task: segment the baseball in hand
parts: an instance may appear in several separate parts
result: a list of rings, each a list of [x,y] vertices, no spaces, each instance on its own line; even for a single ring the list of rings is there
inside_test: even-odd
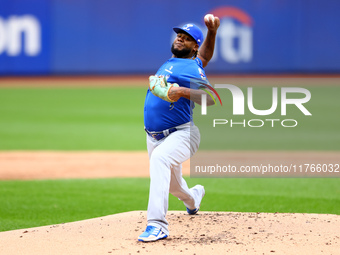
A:
[[[204,21],[206,22],[210,22],[214,23],[215,19],[214,15],[212,14],[206,14],[204,17]]]

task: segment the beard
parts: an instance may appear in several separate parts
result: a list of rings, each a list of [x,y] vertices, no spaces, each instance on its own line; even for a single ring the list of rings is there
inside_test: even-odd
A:
[[[174,42],[171,47],[171,51],[173,54],[174,55],[178,58],[181,58],[188,57],[191,52],[191,49],[183,48],[185,49],[179,50],[174,48]]]

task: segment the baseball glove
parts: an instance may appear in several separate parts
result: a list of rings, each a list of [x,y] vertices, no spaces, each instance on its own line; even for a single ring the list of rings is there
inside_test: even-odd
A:
[[[172,87],[178,87],[180,86],[176,83],[170,84],[172,83],[167,83],[166,78],[164,77],[150,76],[149,79],[149,88],[152,93],[156,96],[166,101],[172,103],[176,101],[170,99],[168,95],[169,91],[171,88]]]

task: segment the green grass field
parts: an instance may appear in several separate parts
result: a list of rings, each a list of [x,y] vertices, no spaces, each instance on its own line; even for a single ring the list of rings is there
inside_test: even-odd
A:
[[[146,150],[145,141],[145,134],[143,122],[143,105],[146,92],[145,88],[62,88],[46,88],[10,89],[0,88],[0,150]]]
[[[0,88],[0,150],[146,150],[143,120],[143,105],[146,92],[145,88],[113,88],[34,88],[20,89]],[[228,137],[227,146],[223,145],[223,149],[236,150],[340,150],[340,120],[337,116],[340,103],[337,97],[340,93],[340,87],[309,87],[313,98],[306,105],[313,116],[305,116],[295,107],[291,106],[286,111],[291,114],[284,118],[277,113],[269,117],[280,119],[290,118],[298,119],[299,125],[295,128],[270,127],[258,128],[243,127],[229,128],[221,126],[214,129],[217,142],[222,135]],[[254,93],[256,97],[255,106],[259,109],[269,108],[271,104],[271,88],[255,88]],[[214,141],[210,135],[210,131],[202,137],[201,146],[205,147],[205,143]],[[246,119],[259,119],[247,111],[245,116],[234,117],[235,120]],[[215,117],[229,119],[233,118],[230,112],[221,116],[220,111],[215,111],[220,114]],[[214,107],[219,110],[220,105],[208,108],[210,118],[214,117]],[[198,106],[194,116],[197,120],[197,124],[200,124],[200,110]],[[231,106],[232,102],[231,98],[227,98],[223,104]],[[203,134],[204,126],[199,125]],[[264,120],[268,117],[259,116]],[[211,146],[216,147],[216,142]]]
[[[131,178],[127,179],[64,180],[32,181],[0,181],[0,231],[69,222],[134,210],[147,210],[149,182],[148,178]],[[189,186],[199,183],[205,185],[206,193],[200,210],[209,211],[261,212],[272,212],[321,213],[340,214],[340,179],[200,179],[186,178]],[[170,194],[169,210],[185,210],[183,203]]]
[[[0,151],[15,150],[146,150],[143,126],[143,106],[146,88],[120,88],[0,88]],[[73,221],[133,210],[146,210],[147,204],[149,180],[145,178],[133,179],[60,180],[38,181],[0,181],[0,231]],[[207,193],[201,210],[216,211],[324,213],[340,214],[340,179],[187,179],[189,186],[199,183],[205,185]],[[340,120],[338,116],[340,87],[328,87],[324,88],[310,87],[312,99],[307,108],[312,112],[313,116],[309,118],[301,116],[296,113],[292,116],[301,120],[301,125],[295,129],[259,129],[243,128],[227,129],[228,141],[227,149],[234,150],[340,150]],[[260,102],[259,108],[268,106],[268,88],[259,88]],[[185,210],[183,204],[171,195],[169,210]],[[208,142],[202,138],[202,144]],[[246,118],[253,118],[247,113]]]

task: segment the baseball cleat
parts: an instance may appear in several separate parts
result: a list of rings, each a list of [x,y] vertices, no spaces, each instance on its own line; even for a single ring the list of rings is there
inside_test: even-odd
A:
[[[161,230],[162,229],[152,226],[147,226],[146,230],[138,237],[138,241],[147,242],[155,241],[169,237]]]
[[[196,214],[199,210],[199,206],[198,208],[194,208],[196,209],[191,210],[188,208],[186,208],[189,215],[193,215]]]
[[[201,200],[202,200],[205,194],[205,190],[203,186],[201,185],[197,185],[195,186],[190,190],[195,190],[195,192],[199,192],[198,193],[201,198]],[[199,211],[201,203],[200,203],[199,207],[194,209],[192,209],[186,208],[189,215],[194,215]]]

